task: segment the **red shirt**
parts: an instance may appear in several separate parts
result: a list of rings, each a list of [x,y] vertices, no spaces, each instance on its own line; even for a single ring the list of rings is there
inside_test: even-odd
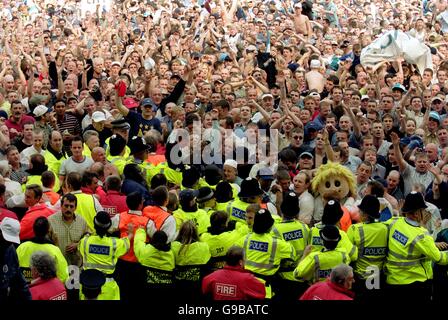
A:
[[[326,282],[320,282],[313,285],[305,291],[305,293],[301,296],[300,300],[353,300],[354,294],[349,290],[345,288],[331,282],[328,278]]]
[[[44,204],[38,204],[29,208],[25,215],[22,219],[20,223],[20,240],[22,241],[32,239],[35,235],[33,230],[33,226],[35,221],[38,217],[43,217],[41,216],[47,217],[53,214],[55,212],[50,209]]]
[[[126,196],[121,193],[120,192],[111,190],[106,193],[105,196],[101,196],[100,199],[100,203],[103,207],[110,215],[111,217],[122,212],[127,212],[129,209],[126,203]]]
[[[48,280],[45,280],[38,278],[32,281],[30,285],[30,291],[32,296],[32,300],[67,300],[66,290],[62,282],[56,277]]]
[[[256,278],[253,274],[246,270],[245,270],[238,266],[236,267],[225,265],[223,269],[218,270],[207,276],[203,279],[202,286],[202,293],[209,295],[215,300],[234,300],[265,299],[265,287],[263,283]]]
[[[22,132],[22,126],[24,122],[29,122],[34,123],[35,121],[36,120],[32,117],[27,115],[22,114],[21,119],[20,118],[19,122],[15,122],[11,121],[11,117],[5,121],[5,125],[10,129],[12,128],[18,131],[18,132]],[[10,133],[10,138],[11,140],[15,138],[16,136],[16,134]]]
[[[8,217],[16,220],[19,221],[19,220],[16,214],[13,212],[7,209],[3,208],[0,207],[0,223],[4,218]]]

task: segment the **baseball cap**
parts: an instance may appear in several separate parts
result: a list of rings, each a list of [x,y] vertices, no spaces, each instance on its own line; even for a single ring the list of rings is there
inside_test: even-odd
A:
[[[6,217],[1,221],[0,226],[0,228],[3,238],[7,241],[15,243],[20,244],[20,236],[19,238],[20,230],[20,225],[19,221],[16,220],[8,217]]]
[[[268,93],[264,94],[263,94],[261,98],[263,100],[267,97],[269,97],[273,99],[274,98],[272,94]]]
[[[307,96],[314,97],[319,97],[320,99],[320,94],[317,92],[312,92]]]
[[[52,110],[43,105],[39,105],[33,110],[33,114],[37,117],[40,117],[47,113],[47,112],[51,112]]]
[[[369,100],[371,98],[367,95],[363,95],[362,94],[361,101],[365,100]]]
[[[252,45],[249,45],[246,49],[246,51],[252,52],[253,51],[257,51],[257,50],[256,46]]]
[[[105,121],[106,119],[105,114],[103,112],[99,111],[95,111],[94,113],[93,111],[92,117],[92,121],[97,122]]]
[[[264,167],[260,169],[259,169],[257,173],[257,176],[261,178],[263,180],[273,180],[274,178],[274,176],[272,170],[268,167]]]
[[[440,115],[435,111],[431,111],[429,114],[429,118],[437,121],[440,123],[441,119]]]
[[[138,102],[135,99],[131,98],[127,98],[123,100],[123,105],[125,106],[129,109],[135,108],[139,106]]]
[[[114,61],[111,63],[111,67],[116,65],[120,67],[121,69],[121,63],[118,61]]]
[[[443,99],[441,97],[437,96],[436,96],[431,99],[431,103],[436,102],[434,101],[439,101],[443,102]]]
[[[300,158],[306,157],[313,158],[315,157],[312,155],[312,153],[305,151],[306,152],[302,152],[299,157]]]
[[[151,98],[144,98],[140,103],[140,104],[142,107],[151,106],[154,108],[152,109],[157,108],[155,104],[154,103]]]
[[[295,8],[302,8],[302,4],[299,2],[295,4],[294,7]]]
[[[319,68],[321,65],[320,61],[315,59],[313,60],[311,60],[310,64],[310,68]]]
[[[400,83],[397,83],[393,85],[392,90],[401,90],[402,92],[406,92],[406,90],[404,86]]]

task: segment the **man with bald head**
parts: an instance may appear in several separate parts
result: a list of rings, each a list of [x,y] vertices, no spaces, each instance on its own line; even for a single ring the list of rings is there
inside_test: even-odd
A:
[[[390,171],[387,177],[387,193],[393,197],[398,201],[403,200],[404,196],[403,192],[400,187],[400,175],[399,171],[395,170],[391,170],[393,171]]]
[[[431,164],[436,165],[439,160],[438,146],[436,144],[432,143],[428,143],[425,148],[426,154],[428,155],[428,159]]]
[[[101,147],[94,147],[91,153],[92,160],[95,162],[98,162],[103,164],[104,166],[107,162],[105,149]]]
[[[62,161],[67,159],[67,155],[63,148],[63,139],[61,134],[59,131],[53,130],[49,137],[49,142],[46,151],[44,155],[45,161],[48,166],[48,170],[52,171],[57,177],[59,173],[59,171]]]

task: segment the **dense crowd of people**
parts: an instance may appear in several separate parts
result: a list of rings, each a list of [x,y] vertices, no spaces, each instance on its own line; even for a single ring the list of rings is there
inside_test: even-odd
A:
[[[315,299],[368,300],[389,297],[441,299],[445,296],[448,237],[448,199],[443,196],[448,190],[448,6],[446,1],[310,0],[241,0],[111,1],[110,6],[97,5],[94,12],[86,11],[77,0],[0,1],[0,266],[0,299],[66,300],[91,299],[117,300],[160,299],[277,299],[281,301]],[[433,64],[421,71],[401,54],[373,65],[361,63],[362,50],[390,30],[402,31],[429,48]],[[339,173],[325,177],[324,169]],[[366,286],[371,279],[378,287]]]

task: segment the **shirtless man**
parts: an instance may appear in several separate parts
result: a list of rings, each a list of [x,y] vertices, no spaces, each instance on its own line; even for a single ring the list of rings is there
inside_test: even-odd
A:
[[[302,4],[299,2],[294,5],[294,14],[290,14],[290,16],[293,20],[296,33],[303,35],[306,39],[310,38],[312,34],[312,29],[311,24],[308,17],[307,16],[302,14]]]
[[[310,68],[311,70],[305,74],[305,79],[310,90],[315,89],[320,93],[323,91],[325,83],[325,77],[319,72],[319,68],[321,67],[320,61],[318,60],[311,60],[310,64]]]

